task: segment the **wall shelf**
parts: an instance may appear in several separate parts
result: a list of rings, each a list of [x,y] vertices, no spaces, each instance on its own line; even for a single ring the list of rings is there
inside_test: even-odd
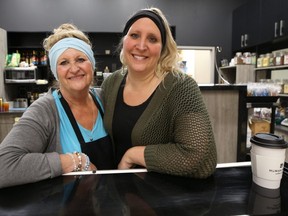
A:
[[[288,65],[282,65],[278,66],[272,66],[264,67],[254,68],[255,71],[264,70],[274,70],[287,69],[288,67]]]
[[[219,70],[224,79],[228,81],[231,84],[245,84],[249,82],[254,82],[255,80],[255,74],[254,70],[253,70],[255,66],[254,65],[242,64],[243,65],[228,66],[224,67],[220,67]]]

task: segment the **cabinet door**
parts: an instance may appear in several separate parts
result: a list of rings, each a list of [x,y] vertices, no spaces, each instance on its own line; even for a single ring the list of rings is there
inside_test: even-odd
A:
[[[260,13],[260,8],[259,10],[260,5],[259,0],[252,0],[254,1],[250,1],[236,9],[233,13],[233,21],[232,36],[233,34],[232,41],[232,47],[233,51],[238,51],[244,48],[251,47],[257,44],[258,40],[258,32]]]
[[[280,4],[282,0],[272,0],[274,1],[268,0],[262,0],[261,11],[261,16],[260,33],[261,31],[259,43],[264,43],[272,40],[275,38],[275,34],[279,34],[279,15]],[[274,26],[277,25],[278,25],[278,26]]]
[[[232,38],[232,47],[233,51],[235,51],[241,49],[243,46],[243,42],[242,38],[245,31],[245,27],[247,22],[246,19],[246,5],[245,5],[243,6],[242,6],[233,11],[233,16],[232,33],[233,37]]]
[[[282,0],[281,2],[280,15],[281,13],[280,22],[282,19],[283,23],[282,26],[283,24],[282,30],[283,36],[287,36],[288,34],[288,0]]]
[[[249,1],[247,9],[246,7],[247,13],[247,20],[246,31],[248,35],[248,39],[246,42],[246,46],[250,47],[256,45],[259,39],[259,31],[258,31],[260,20],[260,1],[258,0],[252,0],[254,1]]]

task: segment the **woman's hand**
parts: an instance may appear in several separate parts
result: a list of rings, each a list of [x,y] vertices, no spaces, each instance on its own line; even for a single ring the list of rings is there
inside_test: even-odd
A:
[[[141,166],[146,167],[146,165],[144,157],[144,152],[146,147],[144,146],[136,146],[127,150],[123,156],[119,164],[118,165],[118,169],[127,169],[131,168],[136,165],[140,165]]]
[[[95,171],[93,170],[97,170],[96,166],[90,162],[90,166],[88,170]]]
[[[78,167],[79,163],[79,160],[76,154],[74,153],[69,153],[67,154],[60,154],[60,158],[62,167],[62,173],[66,173],[74,171],[75,167]],[[85,166],[86,162],[86,155],[81,153],[82,169],[83,170]],[[97,170],[96,166],[90,162],[88,169],[89,170],[94,171],[92,170]]]

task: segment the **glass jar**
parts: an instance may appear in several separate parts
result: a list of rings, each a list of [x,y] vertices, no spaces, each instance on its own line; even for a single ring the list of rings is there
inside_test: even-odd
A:
[[[245,52],[244,55],[244,64],[251,64],[252,59],[251,58],[251,53],[249,52]]]
[[[262,63],[262,66],[265,67],[269,66],[270,53],[266,53],[268,54],[264,55]]]
[[[257,59],[257,65],[258,69],[259,67],[263,67],[263,60],[264,56],[262,53]]]
[[[251,53],[251,63],[252,65],[256,65],[256,53]]]
[[[284,58],[284,53],[282,52],[277,52],[275,55],[275,66],[279,66],[284,64],[284,60],[283,62]]]
[[[235,65],[239,64],[243,64],[243,57],[241,52],[237,52],[235,55],[234,59]]]
[[[283,86],[283,92],[284,94],[288,94],[288,79],[284,79],[282,80]]]
[[[285,51],[284,56],[283,64],[286,64],[284,65],[288,64],[288,53],[286,52]]]
[[[270,54],[269,55],[269,66],[274,66],[275,65],[274,60],[275,62],[275,55],[276,54],[272,53]]]

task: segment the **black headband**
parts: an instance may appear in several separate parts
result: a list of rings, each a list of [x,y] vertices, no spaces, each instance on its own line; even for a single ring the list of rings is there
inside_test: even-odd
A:
[[[162,19],[159,15],[154,12],[150,10],[140,10],[140,11],[133,15],[127,22],[123,31],[123,36],[125,36],[130,28],[134,22],[141,18],[146,17],[151,19],[157,26],[160,31],[161,35],[162,46],[162,50],[166,43],[166,33],[164,24]]]

